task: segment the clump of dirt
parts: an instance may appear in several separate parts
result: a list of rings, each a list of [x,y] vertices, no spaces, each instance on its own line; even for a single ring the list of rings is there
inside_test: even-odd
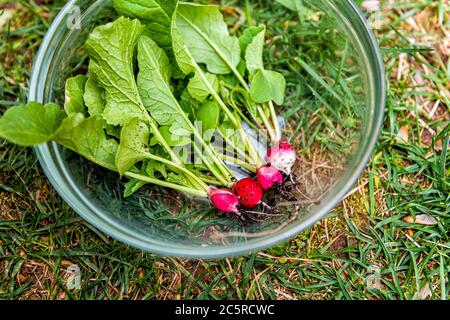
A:
[[[18,200],[14,194],[8,192],[0,191],[0,220],[19,220],[21,219],[23,215],[20,211],[16,203]]]
[[[328,252],[336,252],[336,256],[340,258],[348,258],[348,253],[346,252],[337,252],[343,249],[345,249],[352,245],[348,240],[345,234],[344,233],[340,233],[335,239],[336,239],[331,245],[328,249]]]
[[[48,200],[49,198],[49,196],[53,189],[47,179],[37,184],[35,189],[33,190],[36,190],[34,196],[35,201],[40,202],[44,202]]]

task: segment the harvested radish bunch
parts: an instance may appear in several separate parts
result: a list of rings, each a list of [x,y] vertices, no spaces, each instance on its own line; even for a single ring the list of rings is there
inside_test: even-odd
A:
[[[124,193],[126,198],[148,184],[173,189],[195,197],[208,199],[217,210],[238,215],[246,209],[251,209],[263,203],[263,192],[283,185],[283,173],[290,176],[297,152],[283,137],[275,109],[284,103],[286,81],[281,73],[265,68],[263,58],[266,30],[263,25],[236,31],[239,36],[230,35],[219,6],[194,4],[170,0],[158,2],[158,7],[145,0],[115,0],[114,4],[120,18],[94,29],[84,45],[89,61],[87,73],[66,80],[64,107],[34,102],[9,108],[0,120],[0,136],[14,143],[30,146],[53,141],[105,168],[118,173],[118,177],[128,179]],[[245,127],[260,135],[269,147],[266,159]],[[236,166],[248,173],[249,177],[238,181],[231,165]]]

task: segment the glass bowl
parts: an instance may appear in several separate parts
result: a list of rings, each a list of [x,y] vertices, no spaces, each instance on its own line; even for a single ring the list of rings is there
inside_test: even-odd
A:
[[[172,191],[148,186],[129,198],[122,197],[124,182],[117,176],[94,165],[53,143],[41,145],[36,148],[38,158],[47,176],[61,197],[79,214],[91,224],[112,237],[137,248],[162,255],[196,258],[217,258],[251,253],[277,244],[294,236],[314,223],[335,207],[351,188],[363,170],[376,143],[382,123],[385,101],[385,81],[384,68],[377,43],[363,16],[352,1],[334,0],[305,0],[297,12],[289,11],[273,1],[254,1],[253,16],[256,21],[267,24],[269,34],[265,59],[270,67],[284,73],[288,81],[287,98],[283,109],[286,122],[286,131],[299,151],[299,160],[294,172],[300,183],[295,187],[296,201],[283,201],[277,204],[282,214],[255,222],[242,221],[236,217],[218,214],[204,203],[198,203]],[[83,44],[94,27],[114,19],[111,1],[71,0],[66,4],[49,29],[36,58],[30,84],[29,101],[63,103],[65,78],[86,71],[87,62]],[[246,10],[225,10],[227,23],[235,22]],[[233,4],[244,6],[244,1],[234,1]]]

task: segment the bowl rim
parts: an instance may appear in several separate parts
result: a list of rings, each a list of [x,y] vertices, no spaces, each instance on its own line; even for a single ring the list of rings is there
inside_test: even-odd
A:
[[[145,239],[138,237],[125,227],[121,226],[87,199],[70,178],[70,174],[59,153],[55,143],[44,144],[34,147],[37,157],[47,177],[60,196],[68,203],[70,207],[88,222],[103,232],[120,241],[141,250],[166,256],[211,259],[237,256],[256,252],[290,239],[303,230],[312,225],[322,218],[336,206],[345,196],[363,172],[374,150],[380,134],[383,122],[385,109],[387,84],[385,78],[385,69],[379,46],[374,34],[363,15],[353,0],[347,0],[349,7],[359,19],[351,23],[359,23],[363,29],[365,38],[370,47],[365,50],[371,52],[374,58],[376,73],[371,78],[380,80],[375,83],[380,94],[381,100],[375,108],[379,112],[376,118],[372,120],[373,132],[367,142],[367,147],[357,164],[353,166],[351,174],[332,198],[328,201],[314,214],[292,227],[286,228],[270,236],[261,238],[256,241],[249,241],[233,245],[220,247],[171,245],[170,243],[147,238]],[[77,0],[70,0],[62,9],[52,23],[44,38],[33,64],[28,100],[43,102],[43,92],[39,92],[40,79],[43,74],[42,70],[49,67],[44,63],[54,36],[59,27],[63,23],[70,9],[76,4]],[[67,192],[69,187],[72,192]],[[103,0],[97,0],[100,4]]]

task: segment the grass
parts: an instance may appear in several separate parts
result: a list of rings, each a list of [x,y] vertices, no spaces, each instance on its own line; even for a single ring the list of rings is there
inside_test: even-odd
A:
[[[85,222],[62,201],[49,184],[39,166],[32,150],[0,142],[0,299],[184,299],[191,298],[214,299],[448,299],[449,291],[450,251],[449,231],[450,225],[450,177],[448,144],[450,133],[450,55],[449,44],[450,7],[448,1],[415,0],[411,1],[383,1],[380,12],[365,11],[374,28],[383,51],[389,83],[385,121],[381,137],[370,163],[354,188],[342,202],[320,222],[288,242],[260,253],[244,257],[211,261],[176,259],[143,253],[111,239]],[[26,100],[28,82],[33,57],[51,21],[64,1],[36,1],[6,1],[6,10],[0,17],[1,32],[0,49],[0,105],[3,110],[12,105]],[[351,138],[344,130],[327,139],[334,120],[327,104],[319,103],[321,109],[315,113],[299,115],[293,111],[291,116],[301,137],[306,163],[315,153],[307,154],[319,140],[327,151],[338,153],[341,143],[350,143]],[[299,89],[315,94],[316,99],[306,100],[301,108],[313,111],[323,94],[345,95],[346,85],[337,85],[325,77],[325,83],[309,81],[307,87]],[[297,63],[307,67],[301,77],[313,77],[323,74],[321,60],[301,58]],[[66,285],[71,265],[80,266],[82,283],[80,290],[69,290]],[[426,215],[434,218],[437,224],[429,225],[408,222],[411,216]],[[311,134],[302,134],[301,129],[314,120],[319,130]],[[331,79],[347,79],[338,69],[329,67],[338,76]],[[302,40],[312,39],[320,35],[301,35]],[[301,93],[290,87],[291,98]],[[273,28],[285,28],[273,22]],[[5,13],[12,13],[11,20]],[[276,59],[270,63],[276,66]]]

